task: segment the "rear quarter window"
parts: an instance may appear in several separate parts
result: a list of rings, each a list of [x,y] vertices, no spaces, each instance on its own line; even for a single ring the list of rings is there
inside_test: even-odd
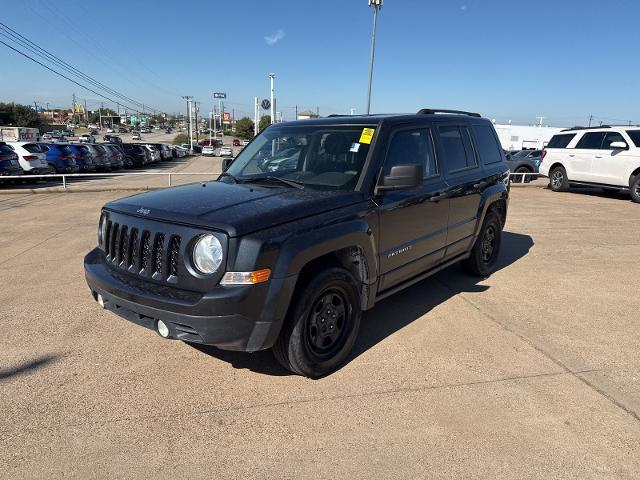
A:
[[[444,163],[448,172],[454,172],[477,166],[477,163],[467,128],[458,126],[438,126],[439,139],[444,155]]]
[[[473,130],[475,135],[478,152],[482,165],[488,165],[501,162],[503,159],[501,149],[492,127],[488,125],[473,125]]]
[[[640,147],[640,130],[627,130],[627,133],[633,142],[636,147]]]
[[[557,148],[562,149],[567,148],[570,142],[574,139],[576,135],[574,132],[570,134],[564,134],[554,135],[546,146],[546,148]]]

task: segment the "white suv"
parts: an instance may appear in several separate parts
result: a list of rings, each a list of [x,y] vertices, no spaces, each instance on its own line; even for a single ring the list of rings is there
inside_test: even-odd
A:
[[[18,157],[21,168],[28,174],[39,175],[52,173],[51,168],[48,163],[45,154],[38,144],[33,142],[23,142],[7,142],[7,145],[14,150]]]
[[[598,127],[596,128],[578,128],[565,130],[553,137],[542,153],[542,162],[539,168],[541,174],[550,178],[550,188],[554,191],[567,191],[571,185],[595,186],[610,190],[629,191],[633,201],[640,203],[640,127]]]

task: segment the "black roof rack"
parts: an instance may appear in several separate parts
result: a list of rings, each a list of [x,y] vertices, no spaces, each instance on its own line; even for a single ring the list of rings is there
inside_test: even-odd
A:
[[[578,130],[602,129],[611,128],[611,126],[609,125],[602,125],[600,126],[594,126],[590,127],[578,126],[561,130],[562,132]]]
[[[430,109],[426,108],[418,111],[417,114],[420,115],[434,114],[438,113],[453,114],[465,115],[475,117],[481,117],[480,113],[475,113],[471,112],[455,110],[439,109]]]

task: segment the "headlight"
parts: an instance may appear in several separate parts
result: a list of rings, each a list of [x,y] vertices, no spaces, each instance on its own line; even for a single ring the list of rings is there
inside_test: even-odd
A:
[[[107,226],[108,222],[107,220],[107,216],[104,212],[101,216],[100,220],[98,236],[98,244],[99,246],[104,248],[105,244]]]
[[[195,244],[193,251],[193,262],[198,271],[204,274],[212,274],[216,272],[221,265],[223,256],[222,247],[219,240],[213,235],[208,234],[200,237]]]

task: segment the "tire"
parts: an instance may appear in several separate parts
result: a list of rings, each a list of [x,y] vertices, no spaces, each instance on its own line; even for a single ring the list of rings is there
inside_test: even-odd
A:
[[[357,282],[347,270],[340,268],[330,268],[317,274],[297,292],[289,309],[289,313],[278,338],[272,349],[275,357],[282,366],[297,374],[311,378],[318,378],[333,372],[343,364],[352,349],[358,333],[362,313]],[[336,330],[333,334],[329,330]]]
[[[514,173],[523,174],[533,174],[532,170],[527,167],[523,166],[521,166],[516,169]],[[520,180],[519,184],[520,183],[530,183],[531,179],[531,176],[523,175],[519,175],[517,179],[515,180]]]
[[[565,192],[569,190],[569,182],[565,168],[561,166],[557,166],[549,173],[550,185],[550,189],[555,192]]]
[[[489,211],[486,216],[478,236],[471,251],[471,256],[462,262],[462,266],[466,272],[474,276],[486,277],[490,275],[495,269],[499,255],[502,235],[502,224],[499,215],[493,211]]]
[[[630,193],[632,201],[636,203],[640,203],[640,174],[639,174],[631,180],[630,185]]]

